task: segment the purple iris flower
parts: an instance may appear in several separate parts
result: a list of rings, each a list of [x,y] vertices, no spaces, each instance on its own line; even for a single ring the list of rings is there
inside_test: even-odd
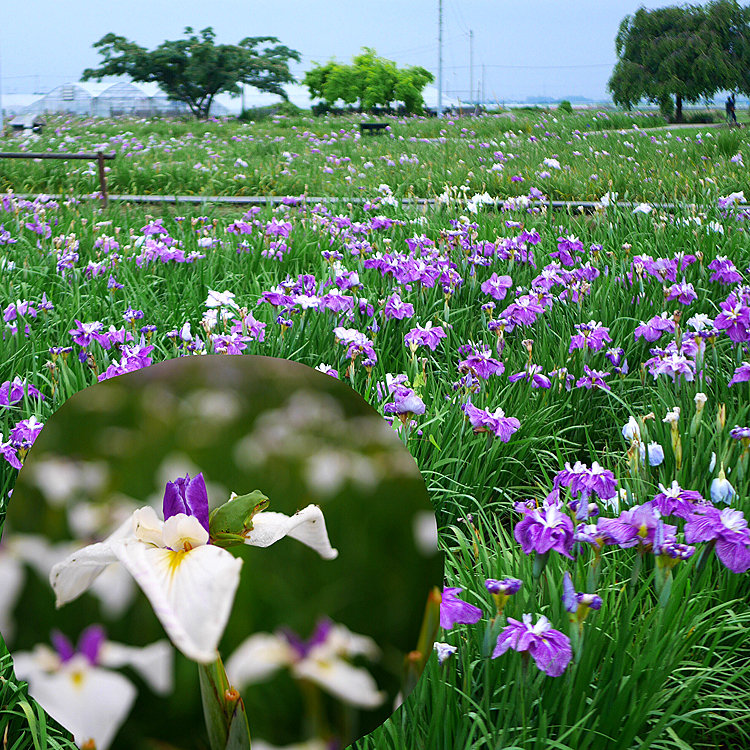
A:
[[[703,502],[703,497],[698,491],[685,490],[680,487],[675,479],[670,488],[666,488],[663,484],[659,484],[660,492],[654,497],[653,504],[661,515],[674,515],[685,519],[695,508],[695,503],[699,503]]]
[[[558,241],[557,250],[549,253],[550,257],[557,258],[562,265],[567,266],[572,266],[576,264],[577,260],[572,253],[582,253],[584,249],[583,243],[577,238],[573,236],[565,237],[561,236],[557,238]]]
[[[467,357],[458,363],[458,371],[463,374],[469,372],[486,381],[491,375],[500,375],[505,371],[505,367],[503,363],[492,357],[492,351],[488,346],[468,345],[459,349],[459,353],[465,352]]]
[[[605,355],[612,365],[614,370],[617,374],[625,375],[628,373],[629,369],[627,358],[625,358],[625,352],[623,348],[618,347],[614,347],[608,349],[605,353]]]
[[[547,389],[551,387],[551,380],[543,373],[541,365],[535,364],[529,364],[525,370],[521,372],[513,374],[508,377],[509,382],[516,382],[520,380],[528,380],[533,388],[542,388]]]
[[[742,282],[742,276],[737,270],[731,260],[724,256],[717,256],[717,258],[708,265],[708,268],[714,272],[708,281],[712,282],[716,281],[725,285]]]
[[[659,315],[652,318],[647,322],[643,322],[635,329],[634,336],[636,341],[641,336],[648,342],[652,343],[659,339],[664,332],[674,333],[676,329],[676,325],[671,314],[667,312],[664,312]]]
[[[14,468],[19,470],[23,467],[17,455],[17,448],[11,439],[3,443],[3,434],[0,432],[0,455]]]
[[[521,503],[515,503],[515,510],[524,514],[523,519],[516,524],[514,531],[514,537],[521,546],[523,553],[528,554],[534,551],[540,554],[546,553],[553,549],[563,555],[572,559],[570,552],[574,542],[574,527],[571,518],[563,512],[561,507],[557,502],[545,500],[543,507],[529,507]]]
[[[493,412],[477,408],[469,401],[462,407],[470,422],[475,434],[482,432],[491,432],[503,442],[508,442],[513,433],[517,431],[520,427],[520,421],[514,417],[505,417],[504,411],[500,408]]]
[[[569,638],[559,631],[552,629],[551,625],[545,616],[541,616],[535,625],[532,625],[532,614],[523,614],[523,622],[508,617],[508,625],[499,635],[496,646],[492,654],[492,658],[496,658],[511,648],[519,652],[527,652],[533,657],[538,668],[550,676],[559,676],[563,674],[572,658],[572,651]]]
[[[36,420],[35,416],[18,422],[10,431],[10,438],[14,445],[19,448],[29,449],[33,444],[41,431],[44,425]]]
[[[653,544],[655,532],[660,518],[659,513],[651,502],[647,502],[641,505],[637,505],[623,512],[616,518],[598,518],[597,529],[606,539],[607,543],[616,544],[623,548],[627,548],[642,544]],[[664,532],[667,537],[674,537],[677,528],[671,525],[664,525]]]
[[[571,613],[576,613],[581,606],[598,611],[602,605],[602,600],[598,595],[587,593],[577,593],[573,585],[570,573],[566,571],[564,575],[562,602],[566,610]]]
[[[209,531],[209,516],[207,491],[202,473],[199,473],[191,479],[188,473],[183,477],[179,477],[173,482],[167,482],[163,500],[163,515],[165,521],[172,516],[182,513],[196,518],[208,533]]]
[[[16,376],[13,381],[6,381],[0,385],[0,406],[13,406],[19,403],[23,398],[25,392],[29,398],[43,399],[45,398],[36,387],[22,379],[20,376]]]
[[[85,323],[75,320],[77,327],[69,331],[75,343],[83,347],[88,347],[93,340],[98,340],[96,336],[103,328],[103,323],[96,321],[89,323]]]
[[[402,320],[406,318],[410,318],[414,316],[414,309],[413,305],[402,301],[398,293],[394,292],[387,300],[385,305],[384,312],[386,319],[395,319]]]
[[[420,346],[427,346],[430,350],[435,351],[439,343],[440,339],[446,338],[447,335],[441,326],[433,327],[431,322],[428,322],[426,326],[422,327],[418,325],[407,333],[404,338],[405,344],[415,350]]]
[[[729,508],[719,509],[709,504],[698,508],[688,516],[684,529],[685,538],[688,543],[716,540],[716,553],[722,563],[734,573],[742,573],[750,569],[750,532],[747,521],[742,511]]]
[[[524,295],[517,298],[515,302],[510,304],[503,313],[501,317],[514,325],[531,325],[536,321],[537,317],[544,312],[544,308],[539,304],[538,297],[534,295]]]
[[[676,383],[681,376],[688,382],[693,382],[695,375],[695,361],[686,356],[688,348],[683,346],[683,351],[678,351],[672,341],[666,350],[653,349],[650,351],[656,355],[643,363],[654,379],[663,374],[669,375]]]
[[[557,473],[553,482],[554,488],[569,487],[572,497],[585,499],[594,493],[604,500],[610,500],[616,496],[617,491],[616,487],[617,482],[612,471],[603,468],[598,462],[594,461],[590,469],[578,460],[573,467],[567,461],[564,469]]]
[[[611,343],[612,339],[609,335],[609,328],[605,327],[601,323],[592,320],[588,323],[574,325],[578,333],[572,336],[569,348],[569,353],[577,349],[588,349],[592,351],[598,351],[603,348],[605,342]]]
[[[684,277],[682,282],[674,284],[667,290],[667,301],[678,300],[682,305],[687,305],[697,299],[697,295],[693,286],[692,283],[686,283]]]
[[[355,305],[355,298],[350,295],[346,295],[340,292],[339,288],[335,288],[328,293],[320,298],[319,309],[328,309],[335,313],[339,313],[353,309]]]
[[[508,291],[513,285],[513,281],[511,277],[506,275],[499,276],[494,272],[491,277],[481,285],[481,291],[499,301],[504,299]]]
[[[727,386],[731,386],[741,382],[746,382],[750,381],[750,363],[743,363],[736,368],[732,377]]]
[[[604,377],[610,376],[609,372],[602,371],[589,368],[588,365],[584,365],[585,376],[576,380],[576,388],[586,388],[587,390],[600,388],[607,391],[611,390],[610,386],[604,381]]]
[[[666,526],[660,518],[656,527],[652,549],[654,555],[674,561],[686,560],[695,553],[695,547],[677,542],[676,537],[667,535]]]
[[[99,625],[92,625],[81,632],[76,649],[64,634],[58,630],[54,630],[51,634],[51,641],[60,659],[64,663],[71,660],[77,653],[84,655],[92,666],[97,665],[100,650],[106,639],[106,633],[103,627]]]
[[[414,415],[423,415],[426,410],[425,404],[419,396],[411,389],[407,387],[399,386],[393,390],[394,402],[385,405],[384,410],[387,413],[394,413],[401,416]]]
[[[731,340],[736,343],[750,340],[750,308],[746,305],[734,294],[730,294],[726,301],[719,303],[722,311],[714,320],[714,326],[720,330],[724,330]]]
[[[509,596],[518,592],[522,586],[522,582],[520,579],[510,578],[506,578],[501,580],[493,579],[488,579],[485,581],[485,585],[488,592],[494,595],[502,595]]]
[[[463,589],[459,587],[452,588],[444,588],[440,605],[440,627],[447,630],[451,629],[457,624],[474,624],[480,620],[483,614],[480,608],[465,602],[459,599],[458,595]]]

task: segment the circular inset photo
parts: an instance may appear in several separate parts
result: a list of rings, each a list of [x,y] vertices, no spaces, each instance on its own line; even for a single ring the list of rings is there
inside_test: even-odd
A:
[[[24,464],[9,504],[0,557],[14,570],[13,585],[0,600],[0,628],[13,656],[16,677],[28,681],[30,694],[84,746],[123,748],[163,747],[206,748],[252,736],[252,747],[343,748],[387,719],[416,683],[434,642],[438,624],[433,587],[441,585],[443,560],[438,552],[435,518],[421,474],[395,431],[361,397],[337,379],[297,363],[265,357],[216,355],[170,361],[100,383],[73,396],[47,423]]]

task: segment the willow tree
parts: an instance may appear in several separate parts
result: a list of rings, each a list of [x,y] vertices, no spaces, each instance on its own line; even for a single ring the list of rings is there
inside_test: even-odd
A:
[[[720,90],[730,89],[745,90],[741,76],[748,78],[747,68],[750,34],[748,11],[733,0],[718,0],[705,6],[674,6],[652,10],[641,8],[621,21],[615,44],[618,60],[607,85],[615,103],[630,108],[643,99],[659,104],[665,114],[675,113],[675,119],[681,122],[683,103],[710,99]]]

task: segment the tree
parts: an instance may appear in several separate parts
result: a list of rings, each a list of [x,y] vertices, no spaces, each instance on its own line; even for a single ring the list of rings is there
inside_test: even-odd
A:
[[[716,0],[707,6],[707,33],[722,50],[724,57],[723,61],[726,71],[725,89],[738,91],[746,94],[750,93],[750,7],[740,5],[734,0]]]
[[[104,58],[99,68],[84,70],[82,80],[101,79],[106,76],[129,76],[133,81],[158,83],[170,100],[184,102],[197,117],[206,119],[215,96],[221,92],[235,97],[241,93],[240,84],[247,84],[260,90],[278,94],[287,102],[288,97],[281,84],[295,82],[289,70],[289,60],[301,61],[298,52],[280,44],[278,39],[270,36],[245,38],[236,45],[216,44],[213,29],[209,27],[196,34],[187,26],[184,39],[167,41],[150,51],[120,36],[110,33],[93,45]]]
[[[378,105],[386,106],[395,101],[403,101],[408,113],[422,112],[423,102],[422,92],[426,84],[434,80],[433,75],[424,68],[413,66],[399,69],[394,61],[378,56],[374,49],[365,47],[360,54],[354,57],[351,66],[332,61],[323,65],[317,64],[305,74],[303,82],[309,89],[311,97],[324,99],[330,106],[339,100],[351,105],[358,101],[362,109],[371,109]]]
[[[748,63],[750,48],[750,14],[734,0],[717,0],[706,6],[673,6],[654,10],[638,9],[635,14],[626,16],[621,23],[615,42],[618,59],[607,86],[615,103],[630,108],[643,98],[659,104],[663,112],[670,115],[674,107],[676,121],[682,121],[682,103],[710,99],[718,91],[725,89],[745,90],[750,82]]]

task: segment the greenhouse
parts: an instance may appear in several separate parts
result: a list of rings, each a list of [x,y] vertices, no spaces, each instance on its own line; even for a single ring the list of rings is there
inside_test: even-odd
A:
[[[24,113],[70,114],[88,116],[110,117],[120,115],[128,115],[145,117],[167,114],[186,114],[188,110],[185,104],[169,100],[164,92],[154,83],[136,83],[126,82],[106,83],[76,82],[61,85],[34,101],[24,109]],[[212,114],[225,114],[225,108],[217,104]]]

